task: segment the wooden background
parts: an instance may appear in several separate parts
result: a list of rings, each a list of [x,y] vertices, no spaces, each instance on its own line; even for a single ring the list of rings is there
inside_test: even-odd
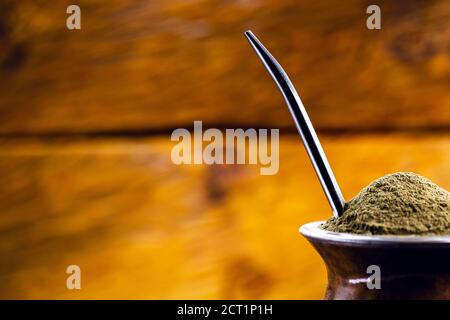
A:
[[[0,5],[0,298],[260,298],[309,299],[322,298],[327,275],[318,255],[298,233],[298,227],[304,223],[327,218],[331,213],[280,95],[241,33],[251,28],[287,70],[309,112],[346,198],[350,198],[376,177],[395,171],[416,171],[450,190],[450,5],[448,1],[377,1],[382,11],[382,31],[368,31],[365,26],[367,1],[291,1],[255,0],[214,1],[151,0],[77,1],[82,10],[82,31],[68,31],[65,26],[67,1],[3,0]],[[192,127],[193,120],[202,120],[205,126],[222,128],[255,127],[281,127],[279,174],[261,177],[257,166],[174,166],[170,159],[170,133],[177,127]],[[65,268],[72,263],[82,267],[82,290],[67,291]]]

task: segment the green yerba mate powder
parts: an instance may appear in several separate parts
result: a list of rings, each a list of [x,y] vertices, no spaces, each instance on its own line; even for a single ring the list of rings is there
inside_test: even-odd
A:
[[[343,215],[338,218],[331,218],[320,227],[329,231],[362,234],[387,235],[450,235],[450,193],[427,179],[414,173],[406,173],[400,172],[382,177],[374,181],[346,204]]]

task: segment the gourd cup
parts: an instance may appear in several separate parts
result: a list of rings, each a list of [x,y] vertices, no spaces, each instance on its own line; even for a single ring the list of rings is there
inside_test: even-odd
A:
[[[450,236],[376,236],[331,232],[321,229],[320,225],[324,222],[313,222],[303,225],[300,229],[300,233],[305,236],[321,256],[327,268],[328,282],[324,299],[331,300],[362,299],[450,299]]]

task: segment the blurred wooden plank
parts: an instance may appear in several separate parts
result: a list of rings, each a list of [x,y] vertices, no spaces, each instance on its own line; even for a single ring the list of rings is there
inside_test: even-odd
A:
[[[244,29],[252,28],[283,65],[298,88],[316,126],[322,128],[450,127],[450,53],[450,3],[444,0],[428,1],[377,1],[382,10],[382,31],[368,31],[365,25],[366,9],[370,2],[363,0],[344,1],[219,1],[145,0],[77,1],[82,10],[82,30],[70,32],[65,27],[67,1],[3,0],[0,5],[0,133],[114,131],[165,128],[189,125],[198,118],[211,126],[220,124],[292,126],[292,122],[277,90],[242,35]]]
[[[299,235],[297,229],[303,223],[328,218],[330,211],[298,137],[286,136],[280,141],[280,172],[273,176],[260,176],[257,166],[174,166],[170,159],[171,143],[168,137],[130,141],[125,139],[69,140],[39,141],[15,139],[1,141],[0,162],[0,298],[284,298],[288,299],[321,298],[325,284],[325,269],[312,247]],[[414,136],[387,135],[335,138],[323,136],[322,141],[345,195],[349,198],[374,179],[389,172],[402,171],[415,171],[428,177],[445,188],[450,189],[450,136]],[[82,270],[82,291],[67,291],[65,268],[71,264],[78,264]]]

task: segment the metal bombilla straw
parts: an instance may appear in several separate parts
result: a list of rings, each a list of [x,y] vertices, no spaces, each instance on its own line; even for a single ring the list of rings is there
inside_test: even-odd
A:
[[[251,31],[246,31],[245,35],[253,48],[274,80],[283,95],[300,134],[307,152],[331,207],[335,217],[341,216],[344,210],[345,201],[318,138],[311,122],[298,94],[285,72],[277,61],[273,57],[270,53],[254,35]]]

